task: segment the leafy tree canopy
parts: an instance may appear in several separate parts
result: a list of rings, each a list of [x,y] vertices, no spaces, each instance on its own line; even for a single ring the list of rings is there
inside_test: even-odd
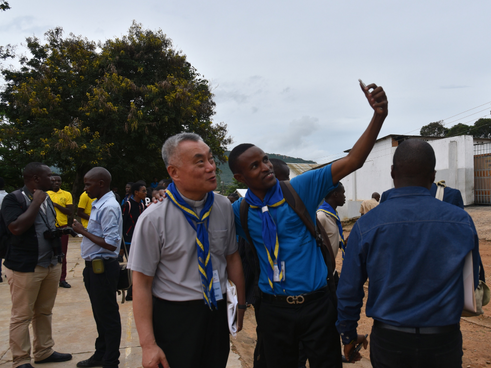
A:
[[[471,133],[471,126],[469,126],[465,124],[459,123],[450,128],[446,136],[449,137],[457,136],[462,135],[470,135]]]
[[[9,3],[8,2],[4,0],[0,0],[0,10],[5,11],[9,9],[10,9]]]
[[[127,35],[100,44],[72,34],[65,39],[61,28],[52,29],[45,34],[46,44],[35,37],[27,38],[27,47],[31,55],[19,57],[20,70],[0,68],[6,83],[0,94],[0,109],[4,116],[0,124],[0,159],[3,165],[16,169],[18,180],[20,171],[30,161],[40,161],[55,166],[65,175],[63,180],[74,182],[72,193],[81,193],[83,176],[93,166],[104,166],[112,173],[114,185],[142,179],[149,181],[154,177],[165,177],[166,171],[160,153],[161,146],[169,136],[182,132],[194,132],[200,135],[211,148],[218,162],[225,162],[225,146],[230,143],[225,123],[215,124],[211,121],[215,105],[208,83],[187,60],[185,56],[172,48],[172,41],[160,31],[143,30],[141,25],[133,22]]]
[[[491,138],[491,119],[489,118],[482,118],[478,120],[477,120],[471,128],[471,133],[474,137],[479,138]]]
[[[448,131],[448,129],[444,127],[443,122],[444,121],[439,121],[437,122],[433,122],[426,125],[421,128],[420,133],[421,136],[441,137],[445,137]]]

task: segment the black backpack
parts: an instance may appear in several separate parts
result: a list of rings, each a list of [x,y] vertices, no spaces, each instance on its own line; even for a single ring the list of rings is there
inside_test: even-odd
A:
[[[5,258],[7,254],[9,247],[11,243],[11,234],[4,220],[2,211],[0,211],[0,258]],[[26,208],[24,199],[20,188],[11,193],[15,196],[17,200],[20,204],[21,208],[22,208],[24,212]]]
[[[333,273],[335,266],[335,259],[328,236],[323,227],[314,223],[307,210],[303,202],[294,189],[289,181],[279,181],[286,202],[296,213],[316,240],[318,246],[319,246],[328,269],[328,273],[327,280],[328,286],[332,300],[336,305],[337,301],[336,292],[338,277],[337,273]],[[240,205],[240,217],[241,225],[246,235],[251,252],[254,256],[255,276],[255,280],[256,300],[260,297],[259,287],[257,287],[260,273],[258,256],[248,228],[248,216],[249,204],[243,199]]]

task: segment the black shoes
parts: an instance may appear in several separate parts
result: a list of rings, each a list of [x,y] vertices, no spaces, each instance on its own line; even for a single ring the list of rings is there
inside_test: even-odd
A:
[[[71,285],[69,284],[65,281],[60,281],[59,283],[59,287],[67,288],[71,288]]]
[[[22,365],[21,365],[16,368],[34,368],[31,364],[27,363]]]
[[[81,361],[77,363],[77,367],[103,367],[103,363],[102,361],[98,361],[94,359],[92,358],[94,357],[90,357],[89,359]]]
[[[53,362],[63,362],[68,361],[72,359],[72,355],[70,354],[63,353],[53,352],[53,354],[47,358],[43,360],[39,361],[35,361],[36,364],[50,363]],[[29,366],[28,364],[26,368],[30,367]]]

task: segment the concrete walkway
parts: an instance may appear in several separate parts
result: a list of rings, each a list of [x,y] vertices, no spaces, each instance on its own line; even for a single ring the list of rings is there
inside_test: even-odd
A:
[[[97,334],[89,299],[83,284],[82,274],[84,263],[80,256],[80,244],[81,238],[70,238],[68,254],[68,268],[67,282],[73,286],[69,289],[59,288],[53,313],[53,336],[55,343],[54,349],[59,352],[70,353],[74,356],[70,362],[37,365],[31,362],[34,367],[53,368],[75,368],[77,362],[88,358],[94,353],[94,345]],[[122,325],[120,368],[141,368],[141,349],[133,317],[132,302],[121,303],[121,296],[118,296]],[[231,339],[231,348],[227,368],[253,368],[253,352],[255,344],[255,322],[253,310],[247,310],[243,331],[239,333],[236,339]],[[8,284],[3,272],[3,281],[0,285],[0,367],[11,367],[12,359],[9,347],[9,327],[11,304]],[[345,367],[360,367],[367,368],[372,367],[366,359],[353,365],[345,363]]]

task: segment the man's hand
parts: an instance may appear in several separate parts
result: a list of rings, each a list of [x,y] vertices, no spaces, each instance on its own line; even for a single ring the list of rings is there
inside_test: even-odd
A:
[[[34,189],[33,198],[32,203],[40,206],[46,199],[47,195],[44,191],[38,189]]]
[[[358,335],[357,340],[349,344],[344,346],[344,355],[347,360],[351,363],[361,360],[361,356],[359,352],[356,352],[353,358],[354,359],[350,359],[350,354],[357,344],[363,343],[363,347],[366,351],[368,345],[368,341],[365,335],[359,334]]]
[[[162,202],[166,197],[166,195],[165,190],[161,189],[152,197],[152,202],[155,203]]]
[[[159,368],[159,363],[165,368],[170,368],[168,362],[164,353],[158,345],[154,344],[149,346],[142,346],[142,362],[143,368]]]
[[[82,224],[81,224],[75,219],[74,218],[72,225],[72,229],[76,232],[80,234],[81,233],[84,231],[85,231],[85,229]]]
[[[375,114],[385,116],[387,116],[388,112],[388,103],[387,98],[385,92],[382,87],[378,86],[375,84],[371,84],[365,87],[360,80],[360,86],[366,97],[370,105],[374,110]],[[370,89],[374,89],[371,91],[370,93]]]
[[[243,320],[245,312],[245,311],[246,310],[237,308],[237,332],[239,332],[242,330],[243,326]]]

